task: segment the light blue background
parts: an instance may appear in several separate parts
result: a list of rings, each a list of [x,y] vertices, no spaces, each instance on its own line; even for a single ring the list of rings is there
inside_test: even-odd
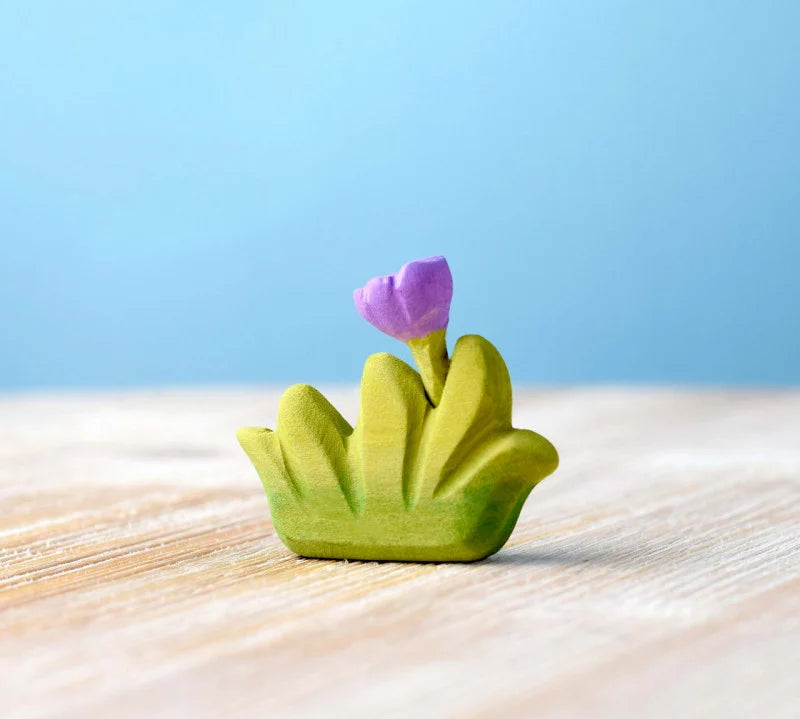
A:
[[[800,1],[514,2],[215,2],[35,0],[0,4],[0,386],[7,388],[242,382],[356,380],[369,351],[407,351],[363,322],[352,307],[351,290],[373,275],[393,271],[408,259],[442,253],[448,257],[456,280],[450,336],[476,331],[496,342],[517,381],[554,382],[637,381],[712,383],[800,383]]]

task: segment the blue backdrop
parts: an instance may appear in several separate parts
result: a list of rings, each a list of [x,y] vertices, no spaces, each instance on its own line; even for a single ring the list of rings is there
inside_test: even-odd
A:
[[[800,382],[800,2],[711,1],[549,2],[207,2],[39,0],[0,4],[0,387],[135,385],[214,382],[355,380],[369,351],[407,351],[363,322],[352,306],[351,291],[372,275],[393,271],[407,259],[445,253],[456,279],[450,336],[475,331],[496,342],[517,380],[549,382],[640,381],[738,383]]]

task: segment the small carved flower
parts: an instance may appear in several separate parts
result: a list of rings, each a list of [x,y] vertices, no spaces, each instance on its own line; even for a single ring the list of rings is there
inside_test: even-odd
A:
[[[406,263],[397,273],[373,278],[354,292],[354,301],[361,316],[381,331],[403,342],[426,336],[435,331],[446,329],[449,319],[449,311],[453,289],[452,277],[446,260],[442,255]]]
[[[428,399],[435,408],[441,399],[449,365],[445,336],[453,290],[452,276],[446,260],[442,255],[405,263],[397,273],[370,279],[364,287],[354,291],[355,304],[362,317],[384,333],[407,343],[418,366]]]
[[[241,445],[254,463],[267,493],[276,531],[283,542],[300,556],[395,561],[475,561],[495,552],[507,541],[530,489],[559,465],[557,451],[546,439],[531,431],[514,429],[511,422],[512,386],[504,360],[491,343],[477,335],[465,335],[455,344],[452,361],[447,355],[446,336],[453,280],[444,257],[433,257],[405,264],[396,274],[373,279],[353,294],[359,313],[378,329],[407,343],[419,371],[391,354],[382,351],[369,356],[363,369],[357,427],[352,427],[322,395],[309,385],[297,384],[287,390],[280,400],[276,430],[251,426],[237,432]]]

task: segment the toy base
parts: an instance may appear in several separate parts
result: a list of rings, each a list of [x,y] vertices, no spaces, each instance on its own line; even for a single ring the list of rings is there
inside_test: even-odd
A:
[[[274,526],[281,540],[291,550],[302,557],[373,561],[437,562],[470,562],[483,559],[498,551],[505,543],[513,530],[524,500],[530,490],[504,487],[495,483],[486,485],[483,492],[459,497],[459,503],[448,500],[431,500],[410,510],[396,510],[393,506],[377,507],[358,517],[325,512],[325,501],[312,512],[306,512],[290,498],[273,495],[270,506]]]
[[[458,545],[427,546],[423,547],[394,546],[341,545],[331,542],[318,541],[314,542],[297,542],[285,537],[282,541],[286,546],[301,557],[312,559],[348,560],[357,561],[425,562],[444,563],[465,563],[479,561],[497,552],[500,547],[493,548],[489,551],[473,551]]]

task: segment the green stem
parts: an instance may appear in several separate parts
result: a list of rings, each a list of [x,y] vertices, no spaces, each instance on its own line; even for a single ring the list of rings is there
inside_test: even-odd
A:
[[[441,399],[447,374],[449,369],[450,361],[448,357],[445,336],[445,329],[440,329],[420,338],[413,338],[407,342],[419,370],[429,400],[434,407],[438,405]]]

